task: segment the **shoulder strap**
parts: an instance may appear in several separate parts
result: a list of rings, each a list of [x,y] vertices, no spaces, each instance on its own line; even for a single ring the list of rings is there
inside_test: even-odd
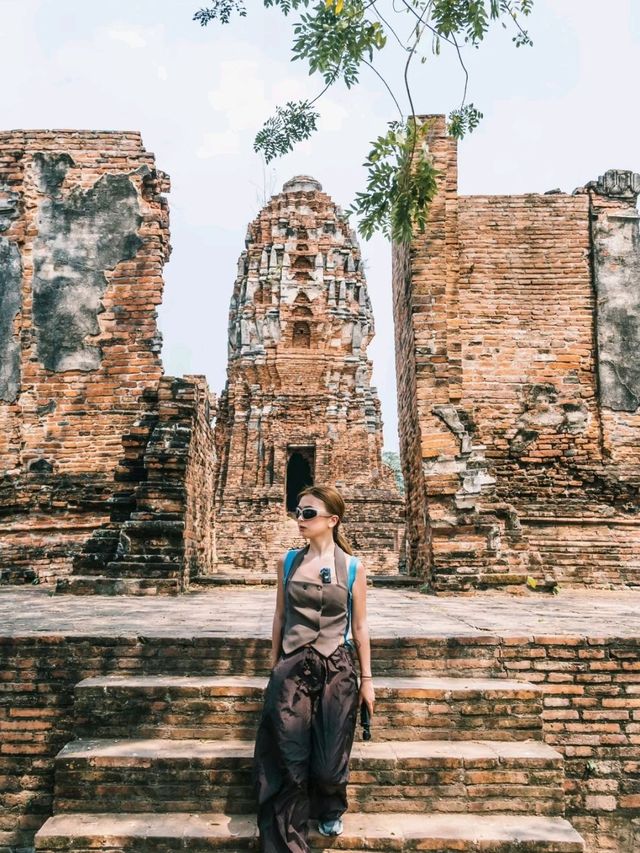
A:
[[[350,558],[348,566],[348,595],[347,618],[347,624],[345,632],[345,642],[347,641],[350,632],[352,616],[352,590],[357,572],[357,568],[360,562],[359,558],[352,555]]]
[[[348,586],[349,594],[351,594],[357,571],[357,568],[360,562],[358,558],[352,555],[349,561],[348,572]]]
[[[283,577],[285,586],[289,577],[294,560],[300,549],[291,549],[286,553],[283,566]]]

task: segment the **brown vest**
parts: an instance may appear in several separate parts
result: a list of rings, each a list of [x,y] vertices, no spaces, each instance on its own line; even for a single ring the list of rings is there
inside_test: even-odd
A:
[[[349,555],[335,542],[334,554],[335,564],[335,578],[328,584],[323,583],[319,575],[316,581],[296,577],[295,573],[308,551],[308,546],[300,551],[293,560],[285,592],[285,620],[282,643],[283,650],[287,655],[304,645],[310,644],[323,656],[328,657],[345,641],[348,619],[348,565]]]

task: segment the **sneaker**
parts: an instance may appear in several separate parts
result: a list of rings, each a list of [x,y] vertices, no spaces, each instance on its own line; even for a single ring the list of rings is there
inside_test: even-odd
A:
[[[337,836],[343,834],[343,821],[341,817],[338,817],[337,819],[318,822],[318,830],[321,835],[326,836]]]

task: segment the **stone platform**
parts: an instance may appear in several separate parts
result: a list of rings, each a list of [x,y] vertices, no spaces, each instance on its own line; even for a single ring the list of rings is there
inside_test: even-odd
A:
[[[533,592],[518,596],[492,591],[466,597],[438,595],[432,596],[409,590],[372,589],[368,593],[369,628],[373,638],[447,637],[497,636],[532,640],[537,635],[569,635],[575,637],[640,637],[640,590],[564,591],[557,595]],[[178,598],[93,596],[89,599],[54,595],[45,588],[0,588],[0,634],[18,636],[60,635],[65,636],[191,636],[195,637],[218,636],[241,638],[268,639],[271,635],[271,623],[276,590],[266,587],[221,587],[209,592],[189,593]]]
[[[312,836],[313,849],[487,853],[630,853],[640,849],[640,591],[561,591],[559,595],[486,592],[468,597],[428,596],[415,591],[371,589],[368,598],[377,704],[371,744],[357,740],[353,751],[345,836],[331,843]],[[223,588],[171,598],[66,597],[41,588],[0,590],[0,853],[87,851],[154,853],[187,848],[195,853],[256,850],[250,772],[253,743],[268,669],[274,588]]]

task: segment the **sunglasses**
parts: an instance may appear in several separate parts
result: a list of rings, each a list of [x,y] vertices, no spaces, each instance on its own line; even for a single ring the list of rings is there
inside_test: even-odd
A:
[[[301,517],[307,520],[314,518],[317,516],[324,517],[333,517],[332,514],[325,514],[319,513],[316,509],[309,507],[301,508],[298,506],[295,510],[295,515],[297,519]]]

